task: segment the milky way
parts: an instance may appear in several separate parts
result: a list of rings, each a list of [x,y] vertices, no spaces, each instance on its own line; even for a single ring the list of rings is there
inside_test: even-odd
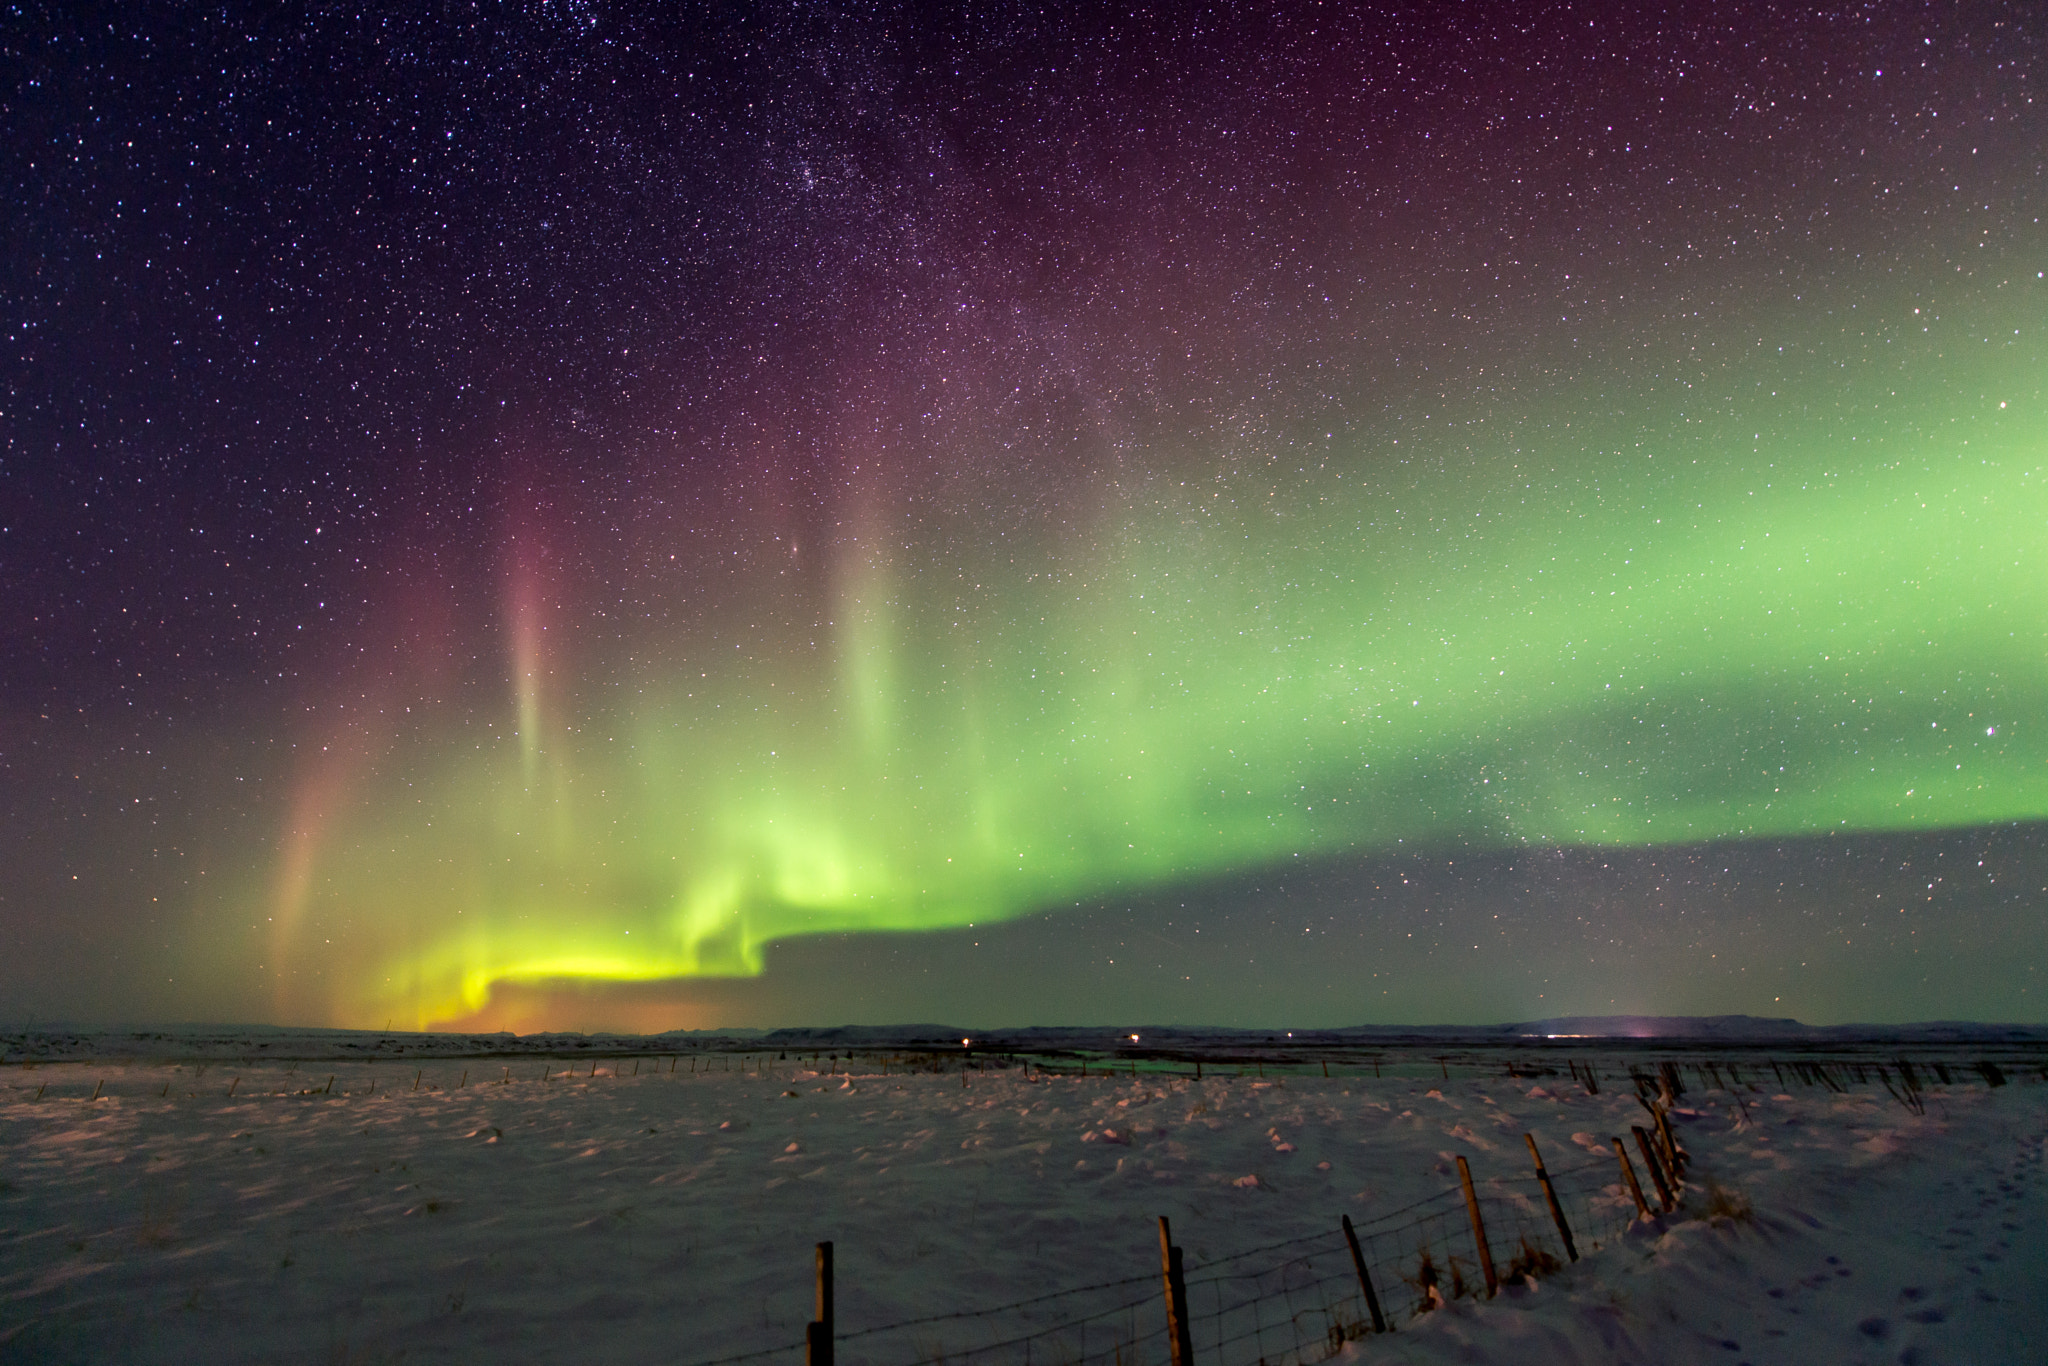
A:
[[[2048,770],[2048,322],[2038,22],[2026,7],[1659,11],[1319,7],[1070,25],[1019,11],[755,10],[683,28],[598,4],[461,22],[329,18],[16,35],[10,197],[8,499],[9,727],[12,992],[25,1007],[330,1021],[709,1023],[792,1006],[834,976],[830,955],[777,957],[807,937],[905,931],[856,1009],[894,1020],[961,1006],[924,978],[971,932],[1003,923],[1010,980],[1046,982],[1045,1016],[1099,1019],[1132,994],[1189,1017],[1243,1018],[1232,965],[1306,914],[1355,955],[1458,916],[1505,916],[1534,942],[1586,932],[1583,910],[1529,894],[1517,857],[1662,859],[1739,901],[1787,846],[1877,838],[1900,868],[1990,839],[2020,851],[1993,909],[1819,886],[1731,948],[1649,894],[1602,910],[1597,938],[1635,948],[1496,975],[1500,1010],[1596,1009],[1675,941],[1737,975],[1694,1007],[2037,1016]],[[1062,961],[1113,902],[1158,931],[1194,898],[1176,930],[1230,945],[1122,990]],[[1306,865],[1357,871],[1234,930],[1221,891]],[[1878,957],[1759,984],[1821,921]],[[1371,881],[1463,859],[1494,869],[1421,907]],[[2009,941],[2004,966],[1965,990],[1916,958]],[[1292,982],[1335,1020],[1393,1007],[1337,992],[1306,963]],[[1207,975],[1220,987],[1209,1006],[1144,993]],[[753,1007],[712,981],[767,975]]]

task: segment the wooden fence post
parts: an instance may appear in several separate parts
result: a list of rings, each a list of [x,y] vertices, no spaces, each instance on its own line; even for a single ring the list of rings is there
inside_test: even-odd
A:
[[[1678,1145],[1669,1125],[1667,1108],[1659,1108],[1656,1114],[1656,1120],[1670,1168],[1670,1175],[1675,1185],[1683,1182],[1683,1168],[1689,1157]]]
[[[1536,1173],[1546,1198],[1548,1208],[1560,1234],[1570,1261],[1576,1262],[1579,1258],[1571,1231],[1532,1134],[1525,1132],[1524,1136],[1535,1166]]]
[[[1170,1366],[1194,1366],[1181,1249],[1172,1244],[1168,1217],[1159,1216],[1159,1232],[1169,1336]]]
[[[831,1241],[821,1241],[816,1246],[816,1319],[806,1326],[806,1366],[833,1366],[833,1245]]]
[[[1457,1161],[1465,1198],[1489,1298],[1498,1293],[1498,1278],[1486,1238],[1480,1208],[1466,1158],[1459,1154]]]
[[[1648,1134],[1643,1126],[1632,1126],[1632,1131],[1660,1197],[1660,1203],[1664,1212],[1670,1212],[1676,1205]]]
[[[1375,1334],[1386,1332],[1385,1321],[1371,1281],[1366,1262],[1349,1216],[1342,1215],[1342,1226],[1347,1240],[1357,1276],[1370,1314]]]
[[[1652,1216],[1621,1138],[1615,1135],[1611,1140],[1627,1185],[1634,1199],[1641,1218],[1647,1220]]]

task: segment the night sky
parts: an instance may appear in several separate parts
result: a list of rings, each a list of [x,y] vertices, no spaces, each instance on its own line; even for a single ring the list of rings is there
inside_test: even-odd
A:
[[[2048,1019],[2048,132],[2039,4],[1180,6],[1123,18],[1026,7],[486,5],[15,10],[0,20],[5,252],[0,255],[0,1017],[635,1029],[843,1022],[1304,1024],[1487,1022],[1577,1013],[1754,1013],[1812,1020]]]

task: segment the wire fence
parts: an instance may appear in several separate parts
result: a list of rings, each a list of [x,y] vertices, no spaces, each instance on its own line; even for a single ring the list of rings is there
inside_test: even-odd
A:
[[[1638,1208],[1613,1157],[1548,1173],[1574,1244],[1567,1247],[1537,1175],[1496,1176],[1474,1185],[1488,1252],[1482,1254],[1462,1185],[1364,1222],[1216,1257],[1185,1269],[1186,1308],[1195,1366],[1313,1366],[1376,1331],[1359,1266],[1372,1285],[1386,1331],[1395,1331],[1452,1300],[1488,1294],[1486,1260],[1501,1285],[1544,1276],[1623,1237],[1638,1218]],[[1169,1366],[1171,1336],[1163,1274],[1156,1269],[1125,1279],[1056,1292],[1005,1304],[835,1334],[834,1366]],[[694,1366],[804,1362],[805,1344],[792,1343]]]
[[[1345,1232],[1335,1228],[1283,1248],[1254,1249],[1191,1271],[1188,1284],[1196,1364],[1222,1366],[1256,1362],[1285,1366],[1325,1361],[1374,1331],[1372,1315]],[[1488,1249],[1482,1254],[1462,1189],[1455,1188],[1357,1227],[1358,1248],[1389,1332],[1455,1299],[1488,1293],[1484,1261],[1491,1260],[1497,1281],[1511,1283],[1557,1271],[1571,1259],[1536,1176],[1487,1180],[1474,1190]],[[1580,1256],[1606,1246],[1628,1230],[1638,1213],[1611,1158],[1549,1174]]]

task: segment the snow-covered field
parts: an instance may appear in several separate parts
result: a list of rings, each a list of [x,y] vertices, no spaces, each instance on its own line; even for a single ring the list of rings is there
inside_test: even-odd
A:
[[[1460,1153],[1485,1191],[1529,1175],[1525,1130],[1580,1193],[1578,1218],[1619,1220],[1629,1208],[1608,1141],[1646,1118],[1627,1079],[1608,1072],[1597,1096],[1565,1077],[1509,1078],[1501,1067],[1437,1074],[1233,1075],[1046,1076],[1021,1070],[917,1072],[856,1059],[850,1076],[759,1053],[753,1061],[656,1058],[563,1062],[535,1057],[324,1063],[58,1062],[0,1072],[0,1360],[28,1362],[695,1362],[800,1342],[812,1309],[813,1243],[834,1240],[841,1362],[959,1359],[1021,1320],[953,1318],[892,1334],[851,1335],[880,1324],[1005,1304],[1072,1287],[1159,1274],[1156,1215],[1169,1215],[1193,1280],[1234,1253],[1378,1219],[1455,1188]],[[1397,1331],[1342,1344],[1342,1360],[1414,1362],[2048,1362],[2048,1088],[2031,1072],[1996,1090],[1974,1075],[1928,1089],[1916,1115],[1872,1081],[1842,1093],[1773,1079],[1747,1065],[1741,1095],[1692,1082],[1672,1117],[1694,1160],[1684,1208],[1500,1295],[1413,1317],[1414,1289],[1383,1271],[1380,1289]],[[1258,1343],[1206,1343],[1197,1295],[1196,1362],[1257,1361]],[[1139,1360],[1165,1362],[1164,1335],[1148,1335]]]

